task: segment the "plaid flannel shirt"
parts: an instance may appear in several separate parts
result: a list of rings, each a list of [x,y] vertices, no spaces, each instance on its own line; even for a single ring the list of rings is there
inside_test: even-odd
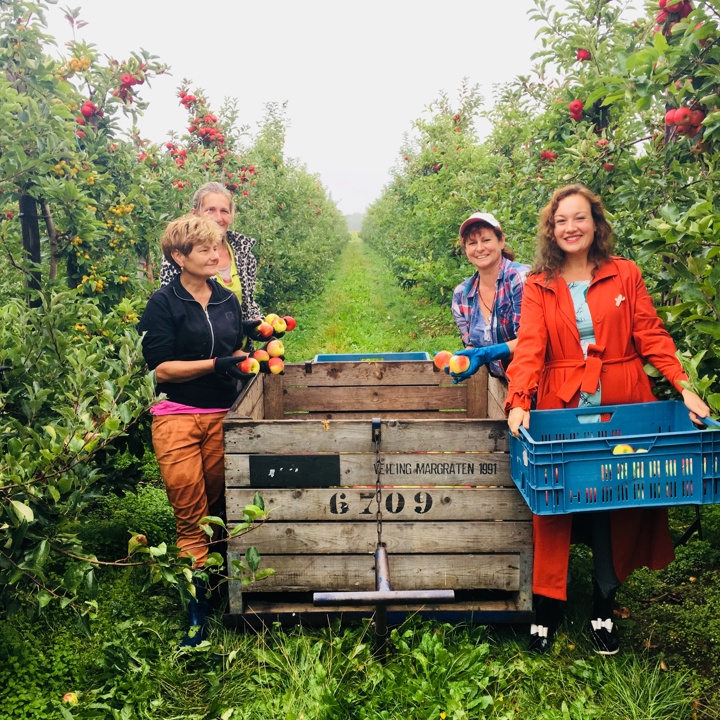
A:
[[[503,256],[496,281],[496,292],[491,330],[492,344],[502,343],[516,338],[520,320],[520,312],[524,285],[530,266],[512,261]],[[479,276],[476,272],[456,287],[453,295],[451,309],[464,346],[468,344],[472,309],[479,285]]]

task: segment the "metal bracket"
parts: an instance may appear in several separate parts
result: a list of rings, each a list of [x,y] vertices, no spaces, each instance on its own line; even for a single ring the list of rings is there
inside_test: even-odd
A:
[[[372,439],[373,443],[379,443],[381,439],[381,418],[377,417],[371,419]]]

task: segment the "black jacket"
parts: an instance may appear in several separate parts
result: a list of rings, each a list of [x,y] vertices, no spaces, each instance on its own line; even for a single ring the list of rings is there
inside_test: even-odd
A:
[[[243,337],[241,304],[233,293],[221,287],[213,280],[208,280],[213,290],[206,310],[182,286],[179,276],[151,295],[139,324],[139,332],[145,333],[142,342],[143,354],[151,371],[164,362],[172,360],[188,361],[228,356],[241,347]],[[157,382],[157,393],[166,393],[168,400],[200,408],[226,408],[231,406],[238,394],[237,381],[233,378],[212,373],[183,383]]]

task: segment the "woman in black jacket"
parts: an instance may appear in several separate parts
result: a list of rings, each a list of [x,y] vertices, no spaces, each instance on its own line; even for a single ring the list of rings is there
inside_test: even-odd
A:
[[[236,365],[246,356],[240,349],[243,342],[242,314],[238,297],[215,282],[222,232],[217,223],[203,217],[187,215],[170,223],[162,237],[162,254],[178,271],[172,281],[150,296],[139,326],[144,356],[151,370],[155,371],[158,394],[164,395],[153,408],[152,440],[165,487],[176,518],[178,545],[185,555],[192,556],[194,568],[202,568],[208,555],[210,539],[198,523],[204,516],[219,514],[224,503],[224,464],[222,420],[238,395],[238,380],[247,377]],[[206,618],[209,608],[202,583],[196,583],[197,598],[190,603],[190,630],[182,645],[196,645],[204,639]]]

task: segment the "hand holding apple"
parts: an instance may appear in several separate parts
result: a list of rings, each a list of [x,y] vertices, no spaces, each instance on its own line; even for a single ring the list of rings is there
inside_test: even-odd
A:
[[[466,380],[479,370],[483,364],[496,360],[508,358],[511,354],[509,346],[505,343],[500,343],[492,345],[473,348],[466,348],[457,352],[450,360],[448,365],[448,369],[455,383]]]
[[[226,357],[215,357],[213,360],[213,372],[220,375],[227,375],[239,379],[244,380],[252,377],[256,373],[248,373],[242,370],[240,366],[243,361],[249,356],[228,356]]]
[[[251,375],[256,375],[260,370],[260,364],[258,360],[252,356],[248,356],[240,362],[239,367],[242,372]]]
[[[271,336],[273,331],[271,326],[260,318],[242,322],[243,334],[252,340],[259,341],[266,340]]]

